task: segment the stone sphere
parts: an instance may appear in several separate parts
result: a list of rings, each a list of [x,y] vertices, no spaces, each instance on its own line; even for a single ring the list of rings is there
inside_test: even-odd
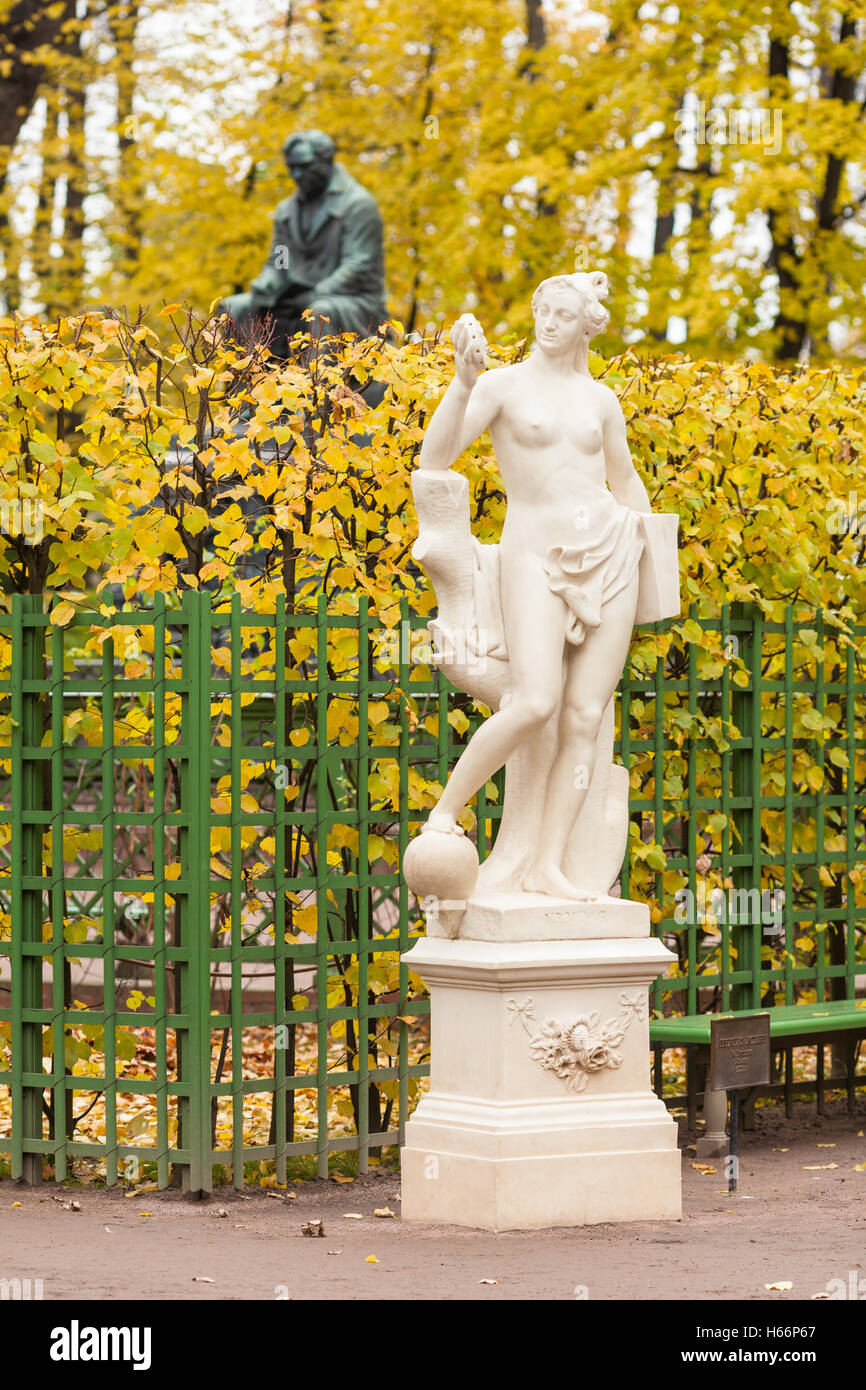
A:
[[[408,846],[403,857],[403,875],[408,886],[419,900],[432,896],[440,900],[465,900],[473,893],[479,870],[479,859],[475,844],[465,835],[431,829],[418,835]]]

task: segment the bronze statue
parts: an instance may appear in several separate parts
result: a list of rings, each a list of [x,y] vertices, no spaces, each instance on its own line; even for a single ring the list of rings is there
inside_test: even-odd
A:
[[[270,338],[271,351],[282,358],[288,354],[288,340],[296,333],[330,334],[374,332],[387,317],[384,301],[383,224],[374,197],[334,160],[334,141],[321,131],[311,130],[288,137],[283,146],[283,155],[297,191],[278,205],[275,214],[273,239],[268,261],[247,292],[227,296],[220,309],[232,319],[236,334],[241,340]],[[312,311],[313,318],[302,319],[305,310]]]

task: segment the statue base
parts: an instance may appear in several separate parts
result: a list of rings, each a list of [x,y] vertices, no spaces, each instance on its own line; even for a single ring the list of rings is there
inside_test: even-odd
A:
[[[425,913],[427,939],[446,938],[466,940],[521,941],[646,937],[649,929],[648,911],[644,903],[601,895],[596,901],[581,902],[530,892],[492,894],[478,893],[465,900],[425,900],[421,903]]]
[[[407,1125],[402,1158],[402,1218],[408,1220],[456,1224],[495,1231],[645,1220],[676,1220],[681,1218],[681,1160],[677,1145],[677,1126],[649,1085],[648,986],[670,965],[674,955],[649,934],[649,914],[645,906],[643,936],[517,941],[422,939],[403,958],[427,983],[431,997],[431,1085]],[[642,905],[621,903],[626,923]]]

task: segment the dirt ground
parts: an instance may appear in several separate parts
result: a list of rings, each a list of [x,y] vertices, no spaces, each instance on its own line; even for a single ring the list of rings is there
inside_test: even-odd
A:
[[[773,1109],[758,1110],[756,1129],[742,1136],[739,1195],[729,1198],[722,1170],[707,1174],[692,1166],[695,1151],[683,1148],[683,1221],[500,1233],[400,1222],[399,1179],[392,1171],[347,1183],[320,1181],[290,1184],[291,1198],[256,1189],[244,1197],[224,1188],[209,1200],[192,1202],[173,1190],[138,1194],[46,1185],[38,1190],[0,1181],[0,1278],[42,1279],[44,1299],[150,1300],[309,1299],[513,1300],[635,1299],[806,1300],[826,1291],[829,1280],[863,1280],[861,1298],[866,1294],[866,1099],[860,1098],[853,1118],[840,1102],[818,1117],[813,1105],[798,1105],[793,1121]],[[324,1222],[324,1238],[304,1237],[301,1227],[313,1218]],[[767,1291],[765,1284],[791,1281],[791,1291]],[[80,1211],[64,1210],[55,1197],[79,1202]],[[398,1214],[397,1219],[373,1215],[384,1206]]]

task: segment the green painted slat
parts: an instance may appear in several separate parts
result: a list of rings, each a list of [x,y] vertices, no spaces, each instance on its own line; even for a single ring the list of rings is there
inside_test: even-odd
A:
[[[210,880],[212,747],[211,742],[211,696],[213,619],[210,593],[189,594],[190,611],[197,613],[196,663],[193,667],[193,692],[197,712],[198,742],[193,744],[196,755],[192,758],[194,854],[190,869],[194,888],[189,899],[196,904],[191,922],[191,962],[193,969],[192,1012],[198,1070],[193,1073],[199,1083],[191,1094],[193,1105],[192,1142],[196,1156],[195,1168],[199,1178],[199,1190],[209,1194],[214,1186],[210,1156],[212,1115],[211,1086],[212,1052],[210,980],[211,892]]]
[[[117,1182],[118,1164],[116,1030],[116,953],[114,783],[114,642],[110,634],[102,644],[101,732],[102,736],[101,798],[103,871],[102,875],[103,917],[103,985],[105,1093],[106,1181],[110,1184]]]
[[[63,629],[54,626],[51,636],[51,740],[50,789],[52,822],[50,831],[51,861],[50,889],[52,936],[51,969],[53,1061],[52,1111],[55,1147],[54,1158],[55,1182],[63,1182],[67,1176],[67,1141],[70,1137],[72,1094],[67,1082],[69,1072],[65,1062],[66,1034],[63,1018],[65,1008],[66,976],[64,927],[65,905],[63,827],[63,650],[64,640]]]
[[[866,1031],[866,1007],[860,1007],[849,1001],[836,1001],[812,1005],[775,1006],[769,1009],[771,1037],[795,1036],[799,1033],[840,1031],[854,1029]],[[678,1046],[687,1044],[709,1043],[712,1019],[719,1014],[694,1015],[650,1021],[650,1037],[652,1043]],[[725,1016],[750,1016],[755,1010],[739,1010]]]
[[[400,961],[398,972],[398,1017],[396,1025],[398,1032],[398,1119],[399,1143],[403,1144],[408,1116],[409,1048],[408,1026],[404,1020],[409,991],[409,969],[402,959],[409,946],[408,929],[408,889],[401,875],[398,892]],[[398,840],[399,861],[402,865],[408,842],[409,788],[409,731],[408,716],[409,660],[408,642],[402,641],[402,634],[409,631],[408,599],[401,598],[401,631],[400,658],[398,682],[400,691],[398,813],[399,817]]]
[[[726,893],[730,892],[728,885],[732,882],[731,847],[731,771],[732,763],[730,745],[722,751],[720,758],[720,808],[727,821],[721,835],[721,862],[722,878]],[[722,606],[721,621],[721,640],[725,660],[721,677],[721,702],[720,715],[725,737],[729,742],[732,717],[730,657],[733,653],[730,604]],[[731,940],[729,914],[725,911],[721,925],[720,970],[721,1009],[730,1009],[732,1003],[730,946]]]
[[[243,1104],[242,944],[244,895],[243,874],[243,851],[240,820],[242,789],[241,782],[242,772],[240,742],[241,716],[241,659],[243,643],[241,617],[240,594],[232,595],[230,623],[231,695],[230,725],[231,733],[231,778],[230,785],[231,819],[230,865],[231,879],[230,935],[231,949],[231,990],[232,1154],[233,1184],[237,1190],[244,1187],[243,1149],[244,1145]]]
[[[629,775],[629,786],[631,786],[631,704],[632,679],[629,665],[626,663],[620,686],[620,698],[618,702],[620,722],[619,750],[622,764]],[[628,898],[630,893],[631,869],[631,833],[632,823],[630,819],[628,842],[620,879],[622,898]]]
[[[666,842],[666,830],[664,808],[665,751],[664,746],[664,656],[657,655],[654,674],[654,738],[652,775],[653,781],[653,802],[654,836],[656,843],[664,849]],[[655,934],[660,937],[664,935],[665,876],[663,871],[655,875],[656,897],[663,915],[655,927]],[[660,975],[652,987],[652,1010],[661,1012],[663,1005],[663,980]]]
[[[855,812],[856,751],[855,744],[855,655],[853,647],[849,644],[846,648],[846,669],[845,713],[846,749],[848,764],[845,781],[846,797],[846,824],[845,828],[846,848],[845,864],[846,868],[845,885],[846,911],[845,970],[846,995],[851,998],[855,992],[855,964],[857,953],[854,910],[856,890],[848,875],[857,861],[856,838],[857,820]]]
[[[367,595],[360,595],[358,615],[358,730],[356,772],[358,819],[358,862],[359,884],[357,912],[358,928],[357,956],[358,964],[358,1001],[357,1010],[358,1078],[357,1119],[359,1172],[364,1176],[369,1170],[370,1137],[369,1130],[369,1066],[370,1049],[369,970],[372,918],[369,855],[369,685],[372,656],[369,627],[369,601]]]
[[[283,1185],[287,1180],[287,1063],[289,1026],[286,1022],[287,1006],[292,1003],[287,997],[287,964],[289,957],[286,939],[287,915],[287,893],[283,884],[287,871],[287,837],[292,848],[286,813],[286,792],[289,782],[289,746],[287,723],[286,686],[287,627],[285,593],[277,595],[274,637],[275,744],[274,751],[274,878],[279,887],[274,888],[274,1019],[277,1029],[286,1031],[276,1033],[274,1052],[274,1096],[272,1131],[275,1141],[276,1180]]]
[[[316,768],[315,772],[316,804],[315,846],[317,923],[316,1000],[317,1055],[316,1062],[317,1104],[317,1165],[319,1177],[328,1177],[329,1129],[328,1105],[329,1097],[327,1048],[329,1027],[327,993],[329,968],[328,885],[328,824],[327,811],[329,806],[327,720],[328,690],[328,632],[326,595],[319,594],[317,604],[316,661]]]
[[[763,705],[762,700],[764,621],[762,612],[756,607],[754,611],[751,716],[752,741],[751,780],[749,791],[752,803],[751,816],[752,821],[750,846],[752,855],[751,886],[760,889],[763,881],[762,814],[763,796]],[[750,970],[749,1004],[755,1009],[761,1006],[761,927],[753,924],[746,927],[744,941],[747,951]],[[785,908],[786,915],[790,913],[791,903],[789,898]],[[790,853],[790,846],[786,845],[785,854]]]
[[[25,695],[24,685],[37,679],[41,665],[41,633],[28,621],[37,603],[33,596],[14,595],[12,601],[11,779],[12,835],[10,848],[12,939],[11,968],[11,1011],[13,1068],[11,1177],[33,1184],[41,1182],[43,1164],[31,1144],[42,1136],[42,1090],[25,1082],[24,1074],[42,1072],[41,1027],[25,1017],[28,1010],[38,1010],[41,1018],[42,988],[40,955],[24,957],[23,943],[41,941],[41,892],[24,886],[24,877],[41,869],[41,843],[37,829],[25,821],[26,810],[39,804],[40,791],[36,764],[25,752],[41,743],[38,705],[34,692]]]
[[[691,903],[696,904],[698,900],[697,887],[697,813],[694,807],[697,783],[697,740],[693,738],[688,757],[687,778],[687,789],[688,803],[691,809],[686,820],[688,875],[688,883]],[[700,928],[696,911],[688,928],[687,971],[687,1007],[690,1014],[697,1012],[697,961]],[[697,646],[690,642],[688,652],[688,711],[692,728],[697,718],[697,691],[698,687]],[[690,617],[695,618],[698,610],[693,603],[690,607]]]
[[[152,698],[154,751],[153,755],[154,931],[154,978],[156,1054],[157,1166],[157,1181],[160,1188],[167,1187],[170,1179],[169,1150],[168,1031],[168,1007],[166,977],[167,962],[166,899],[166,861],[165,850],[167,779],[165,734],[166,730],[166,607],[164,593],[155,595],[153,644],[154,678]]]
[[[793,870],[790,853],[793,848],[793,811],[794,799],[793,776],[793,738],[794,690],[793,657],[794,639],[793,606],[788,604],[785,611],[785,685],[784,714],[785,718],[784,773],[784,785],[787,793],[784,815],[786,862],[785,867],[785,902],[792,905],[794,901]],[[786,1005],[792,1005],[794,988],[793,979],[794,924],[789,909],[786,913],[785,934],[785,977],[784,996]]]
[[[820,928],[824,925],[825,899],[825,888],[821,878],[821,871],[826,862],[825,849],[826,799],[825,786],[826,766],[825,743],[822,735],[817,742],[816,762],[822,775],[822,783],[816,798],[815,821],[816,851],[815,855],[816,877],[816,995],[818,1002],[825,999],[826,982],[825,975],[828,933]],[[816,708],[823,721],[826,715],[825,665],[826,661],[824,615],[822,610],[816,614],[816,633],[820,655],[816,661]]]

